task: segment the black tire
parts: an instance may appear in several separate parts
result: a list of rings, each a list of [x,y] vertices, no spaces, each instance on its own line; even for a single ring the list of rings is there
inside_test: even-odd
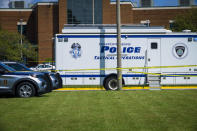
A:
[[[31,83],[27,82],[24,82],[20,83],[17,87],[16,94],[17,96],[22,98],[26,98],[30,97],[35,96],[35,89],[33,85]]]
[[[107,78],[106,79],[106,80],[104,84],[104,88],[107,90],[118,90],[118,86],[117,77],[115,76],[111,76]]]

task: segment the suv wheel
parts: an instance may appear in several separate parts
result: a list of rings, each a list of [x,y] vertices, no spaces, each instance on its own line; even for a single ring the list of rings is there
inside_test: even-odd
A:
[[[35,89],[33,85],[31,83],[27,82],[24,82],[20,83],[17,87],[17,92],[16,93],[18,97],[26,98],[31,97],[35,95]]]

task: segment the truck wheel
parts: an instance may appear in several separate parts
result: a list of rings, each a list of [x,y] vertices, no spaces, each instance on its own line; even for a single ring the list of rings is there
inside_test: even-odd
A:
[[[117,77],[116,76],[112,76],[108,78],[107,78],[105,82],[104,86],[106,90],[118,90],[118,86]]]
[[[35,89],[33,85],[31,83],[27,82],[24,82],[20,83],[17,87],[17,92],[16,93],[18,97],[26,98],[31,97],[35,95]]]

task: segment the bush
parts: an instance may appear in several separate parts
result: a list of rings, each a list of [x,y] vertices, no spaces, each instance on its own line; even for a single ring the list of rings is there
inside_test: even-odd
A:
[[[175,22],[172,30],[175,31],[181,31],[187,29],[191,30],[193,32],[197,32],[197,8],[194,8],[192,9],[188,12],[184,14],[180,15],[179,15],[175,18]]]
[[[38,47],[36,47],[31,44],[23,37],[23,43],[21,46],[20,39],[21,39],[20,34],[16,33],[9,32],[4,30],[0,30],[0,60],[11,61],[17,61],[24,62],[25,60],[24,58],[32,60],[36,60],[37,59],[37,55],[36,48]],[[24,59],[21,59],[21,52],[22,54],[22,58]]]

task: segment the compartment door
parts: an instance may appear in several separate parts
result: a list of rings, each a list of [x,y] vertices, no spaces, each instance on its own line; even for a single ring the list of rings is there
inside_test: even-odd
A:
[[[160,46],[161,42],[160,44],[161,40],[159,39],[148,39],[147,55],[147,63],[148,67],[160,66],[161,64],[161,44]],[[160,70],[162,69],[158,68],[152,68],[147,70],[149,71],[147,72],[152,73],[160,73]]]

